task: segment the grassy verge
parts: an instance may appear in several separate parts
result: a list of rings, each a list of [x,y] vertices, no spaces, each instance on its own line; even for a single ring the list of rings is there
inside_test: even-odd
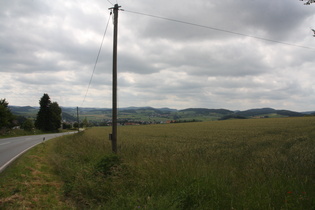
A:
[[[63,184],[62,180],[52,172],[52,169],[48,160],[48,156],[50,155],[49,151],[51,151],[52,141],[48,141],[35,147],[24,154],[3,172],[0,175],[0,209],[72,209],[71,205],[64,201],[64,196],[61,189]]]
[[[0,207],[19,208],[29,205],[33,208],[50,208],[61,209],[66,208],[91,209],[315,209],[315,117],[295,118],[246,120],[235,120],[215,122],[141,126],[128,126],[119,128],[119,156],[112,155],[110,143],[107,139],[111,128],[94,128],[72,136],[65,136],[38,146],[32,150],[0,176]],[[40,184],[33,190],[31,183],[40,178]],[[41,200],[33,203],[34,198]]]

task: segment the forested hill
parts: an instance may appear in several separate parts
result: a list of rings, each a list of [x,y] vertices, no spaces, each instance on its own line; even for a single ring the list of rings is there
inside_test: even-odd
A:
[[[12,114],[17,115],[21,115],[27,117],[32,117],[36,116],[37,112],[39,111],[39,107],[23,106],[10,106],[9,104],[9,109],[11,110]]]
[[[181,110],[178,112],[193,112],[197,114],[201,114],[202,116],[202,114],[206,115],[213,114],[220,114],[225,115],[232,114],[235,112],[225,109],[214,109],[198,108],[190,108],[188,109]]]
[[[263,108],[259,109],[251,109],[249,110],[236,112],[237,114],[238,115],[246,117],[250,117],[262,115],[276,114],[285,116],[292,117],[304,116],[305,115],[301,113],[288,110],[277,110],[270,108]]]
[[[234,119],[232,118],[240,119],[257,118],[280,117],[297,117],[311,114],[313,112],[303,113],[287,110],[278,110],[270,108],[265,108],[251,109],[243,111],[233,111],[226,109],[189,108],[181,110],[166,108],[140,107],[128,107],[126,108],[119,108],[118,118],[126,122],[134,121],[159,122],[174,121],[181,122],[195,120],[200,121],[219,120]],[[94,122],[103,122],[111,120],[111,109],[107,108],[79,108],[79,113],[80,119],[87,119]],[[30,118],[35,118],[39,108],[37,107],[23,106],[9,106],[13,114]],[[62,109],[63,120],[68,121],[76,121],[77,117],[77,107],[61,107]]]

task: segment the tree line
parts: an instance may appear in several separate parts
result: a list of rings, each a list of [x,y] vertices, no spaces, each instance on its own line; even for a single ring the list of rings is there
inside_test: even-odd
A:
[[[61,129],[62,117],[62,111],[57,102],[51,102],[49,95],[45,93],[41,98],[39,102],[40,106],[39,110],[34,123],[33,120],[23,117],[19,116],[15,116],[11,111],[9,107],[9,103],[4,99],[0,99],[0,133],[5,134],[12,129],[17,126],[21,126],[24,130],[31,131],[35,129],[35,128],[44,132],[57,132],[60,127]]]

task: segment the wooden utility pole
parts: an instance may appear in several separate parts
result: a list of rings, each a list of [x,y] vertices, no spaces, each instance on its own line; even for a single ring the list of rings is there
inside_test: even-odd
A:
[[[113,79],[112,84],[113,82],[112,95],[112,132],[111,136],[112,146],[112,151],[117,154],[117,45],[118,25],[118,11],[120,7],[116,3],[113,8],[110,9],[113,9],[114,19],[114,26],[113,45]]]
[[[77,106],[77,116],[78,128],[78,132],[80,132],[80,127],[79,114],[79,108]]]

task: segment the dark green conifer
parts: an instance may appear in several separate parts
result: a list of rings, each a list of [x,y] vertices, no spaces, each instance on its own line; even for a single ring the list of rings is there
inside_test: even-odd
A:
[[[56,131],[60,128],[61,122],[61,109],[56,101],[52,103],[48,94],[44,94],[39,103],[40,103],[40,107],[35,123],[36,128],[45,131]]]

